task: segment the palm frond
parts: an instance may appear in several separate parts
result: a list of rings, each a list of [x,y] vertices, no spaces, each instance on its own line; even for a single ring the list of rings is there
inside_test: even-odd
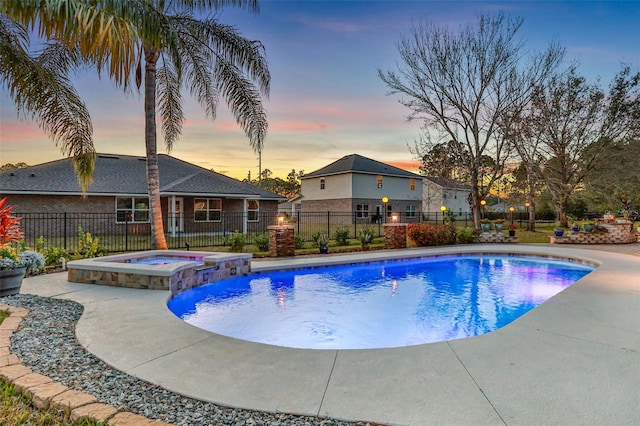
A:
[[[182,131],[182,125],[184,121],[184,114],[182,106],[182,98],[180,90],[181,86],[180,76],[170,61],[163,61],[163,66],[158,69],[156,75],[156,84],[158,92],[158,109],[160,113],[162,124],[162,130],[164,135],[167,152],[171,151],[174,144],[178,139]]]
[[[34,119],[53,140],[65,155],[72,156],[84,155],[83,166],[78,168],[78,180],[84,192],[91,181],[93,166],[91,159],[94,152],[92,136],[93,130],[88,110],[69,80],[67,74],[71,67],[78,63],[78,58],[73,51],[60,43],[52,42],[48,43],[36,58],[32,58],[25,49],[24,26],[10,20],[5,15],[0,15],[0,79],[8,89],[9,95],[15,103],[19,116]]]

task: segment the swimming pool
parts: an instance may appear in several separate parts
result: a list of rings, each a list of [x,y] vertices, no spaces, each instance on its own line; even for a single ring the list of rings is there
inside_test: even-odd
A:
[[[168,307],[174,314],[193,325],[220,334],[254,342],[297,348],[332,349],[356,349],[400,347],[456,339],[483,334],[505,326],[559,292],[594,269],[593,265],[559,259],[525,256],[472,254],[389,261],[255,274],[226,280],[185,291],[169,300]]]

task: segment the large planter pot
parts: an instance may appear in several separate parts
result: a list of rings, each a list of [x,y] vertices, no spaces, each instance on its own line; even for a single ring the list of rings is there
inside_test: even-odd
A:
[[[0,270],[0,296],[8,296],[16,294],[20,292],[21,285],[26,271],[26,267],[22,267],[24,268],[5,270]]]
[[[558,229],[554,230],[554,235],[557,237],[562,237],[564,234],[564,230],[562,229]]]
[[[579,226],[573,226],[572,229],[573,232],[575,233],[579,232],[580,228]]]
[[[489,232],[490,230],[490,224],[488,223],[482,223],[480,224],[482,232]]]
[[[503,228],[503,224],[501,223],[495,223],[494,226],[496,232],[502,232]]]
[[[515,237],[516,231],[517,230],[511,229],[507,232],[509,232],[509,236],[513,237],[514,235]]]
[[[328,247],[319,247],[319,252],[322,254],[328,254]]]
[[[593,232],[593,225],[591,224],[582,224],[584,232]]]

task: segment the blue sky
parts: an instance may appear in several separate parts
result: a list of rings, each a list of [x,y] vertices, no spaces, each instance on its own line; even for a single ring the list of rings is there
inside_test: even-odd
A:
[[[228,8],[221,12],[220,21],[237,26],[247,38],[261,40],[265,46],[272,79],[271,97],[265,102],[270,126],[262,157],[262,166],[283,177],[293,168],[311,172],[345,155],[356,153],[415,171],[415,163],[407,147],[418,137],[421,122],[406,122],[407,109],[398,104],[396,97],[386,95],[387,89],[377,75],[377,69],[394,69],[398,55],[395,45],[415,21],[426,20],[455,28],[475,21],[478,15],[500,11],[525,20],[520,33],[529,51],[541,50],[555,40],[567,49],[567,61],[578,60],[580,73],[591,79],[600,78],[605,87],[624,62],[638,69],[640,63],[640,1],[603,2],[519,1],[312,1],[262,0],[259,15]],[[258,174],[258,158],[222,102],[215,121],[207,120],[197,103],[185,92],[187,121],[182,136],[170,155],[239,178]],[[98,152],[144,156],[143,99],[139,93],[123,94],[105,76],[101,81],[90,71],[85,70],[74,77],[78,90],[87,103],[93,118],[95,146]],[[62,158],[62,154],[35,123],[16,120],[16,112],[3,87],[0,99],[0,164],[20,162],[35,164]],[[160,141],[159,152],[166,152]]]

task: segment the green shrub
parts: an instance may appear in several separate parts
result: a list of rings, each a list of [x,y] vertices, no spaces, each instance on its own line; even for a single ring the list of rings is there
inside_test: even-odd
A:
[[[235,232],[227,238],[227,244],[230,245],[232,251],[238,253],[242,252],[246,243],[246,236],[239,232]]]
[[[303,249],[305,244],[305,240],[304,237],[299,234],[295,234],[294,239],[294,243],[295,249]]]
[[[94,237],[88,232],[84,232],[82,228],[78,227],[77,235],[78,239],[77,245],[74,251],[73,257],[76,259],[90,258],[109,255],[109,252],[107,248],[99,245],[99,237]]]
[[[336,229],[334,233],[334,238],[336,242],[336,245],[340,246],[344,246],[348,245],[349,231],[349,229],[345,227],[341,227],[337,229]]]
[[[474,243],[477,241],[477,237],[475,234],[473,229],[469,228],[461,228],[457,230],[456,242],[459,244],[469,244]]]
[[[375,234],[373,229],[369,227],[363,227],[359,232],[359,239],[362,245],[364,245],[372,243]]]
[[[427,223],[412,223],[407,226],[407,235],[412,243],[416,246],[422,247],[427,246],[437,246],[442,245],[455,244],[457,232],[455,226],[449,225],[431,225]]]
[[[326,234],[322,234],[319,232],[317,232],[312,235],[312,238],[316,246],[320,248],[327,247],[328,247],[329,239],[327,235]]]
[[[61,265],[61,258],[65,258],[65,259],[70,261],[71,255],[66,249],[58,247],[44,247],[44,237],[40,236],[36,243],[36,247],[35,250],[43,255],[45,259],[45,266],[56,266]]]
[[[262,234],[258,234],[254,236],[254,242],[259,251],[266,252],[264,251],[269,251],[269,236],[266,232]]]

